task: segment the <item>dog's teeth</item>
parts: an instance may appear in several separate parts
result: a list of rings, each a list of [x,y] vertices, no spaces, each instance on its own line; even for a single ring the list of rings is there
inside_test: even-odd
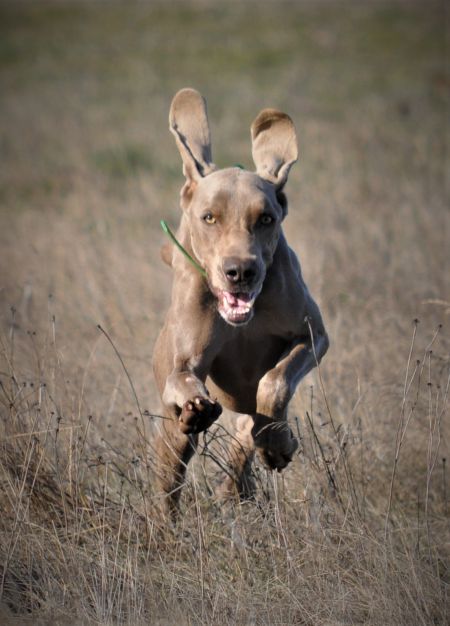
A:
[[[250,293],[233,293],[225,291],[222,291],[219,300],[219,311],[222,316],[227,322],[238,325],[245,323],[250,319],[255,301],[258,294],[256,292]]]

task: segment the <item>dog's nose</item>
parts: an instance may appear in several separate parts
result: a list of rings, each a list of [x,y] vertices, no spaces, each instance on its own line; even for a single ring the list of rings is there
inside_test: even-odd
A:
[[[251,259],[241,259],[234,257],[229,257],[223,260],[223,271],[229,283],[236,285],[240,283],[251,284],[257,275],[258,270],[257,263]]]

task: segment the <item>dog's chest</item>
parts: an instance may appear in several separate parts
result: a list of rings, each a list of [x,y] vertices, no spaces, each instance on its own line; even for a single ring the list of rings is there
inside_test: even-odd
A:
[[[282,338],[271,336],[267,336],[263,338],[242,337],[241,333],[236,333],[236,338],[231,340],[224,345],[212,364],[209,375],[214,384],[216,394],[227,408],[240,412],[254,412],[256,404],[256,394],[259,382],[266,372],[274,367],[287,347],[287,342]]]

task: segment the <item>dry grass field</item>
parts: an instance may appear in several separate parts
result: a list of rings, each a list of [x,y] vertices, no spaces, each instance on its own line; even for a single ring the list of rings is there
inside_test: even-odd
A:
[[[449,395],[450,231],[448,172],[448,10],[443,2],[204,2],[1,3],[0,10],[0,624],[255,625],[438,625],[449,623]],[[161,217],[176,226],[182,165],[166,120],[173,93],[183,86],[197,87],[208,99],[215,162],[222,167],[238,162],[252,168],[249,126],[259,110],[270,105],[289,112],[298,129],[301,157],[291,172],[287,192],[291,204],[284,231],[299,256],[308,285],[320,305],[332,344],[321,366],[302,382],[291,406],[291,425],[301,439],[302,448],[285,473],[275,476],[256,466],[257,501],[222,508],[212,495],[223,474],[222,445],[232,420],[228,414],[206,436],[190,469],[179,522],[174,527],[160,518],[153,483],[152,433],[158,426],[160,409],[151,372],[152,348],[170,298],[171,272],[159,259]]]

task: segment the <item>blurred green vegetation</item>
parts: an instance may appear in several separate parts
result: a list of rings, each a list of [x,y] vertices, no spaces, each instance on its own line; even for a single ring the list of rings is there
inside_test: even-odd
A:
[[[400,132],[416,124],[442,124],[449,84],[445,71],[444,3],[296,3],[136,3],[80,3],[48,4],[44,3],[0,6],[1,159],[13,168],[32,159],[34,164],[13,186],[21,198],[20,185],[30,186],[38,173],[48,168],[56,175],[65,175],[67,169],[97,167],[104,175],[125,177],[138,169],[151,170],[159,160],[163,174],[171,175],[156,127],[166,129],[167,108],[174,91],[189,84],[206,93],[213,116],[220,120],[232,109],[234,121],[229,144],[216,144],[216,159],[222,166],[236,161],[236,144],[241,136],[247,141],[249,124],[257,109],[269,104],[289,111],[295,118],[351,124],[353,116],[367,115],[368,125],[388,123]],[[1,178],[1,185],[12,186],[7,167]],[[239,159],[248,158],[239,144]],[[432,107],[434,120],[424,119]],[[35,184],[41,190],[45,186],[40,179]],[[385,110],[374,111],[383,101]],[[71,128],[58,133],[56,128]]]

